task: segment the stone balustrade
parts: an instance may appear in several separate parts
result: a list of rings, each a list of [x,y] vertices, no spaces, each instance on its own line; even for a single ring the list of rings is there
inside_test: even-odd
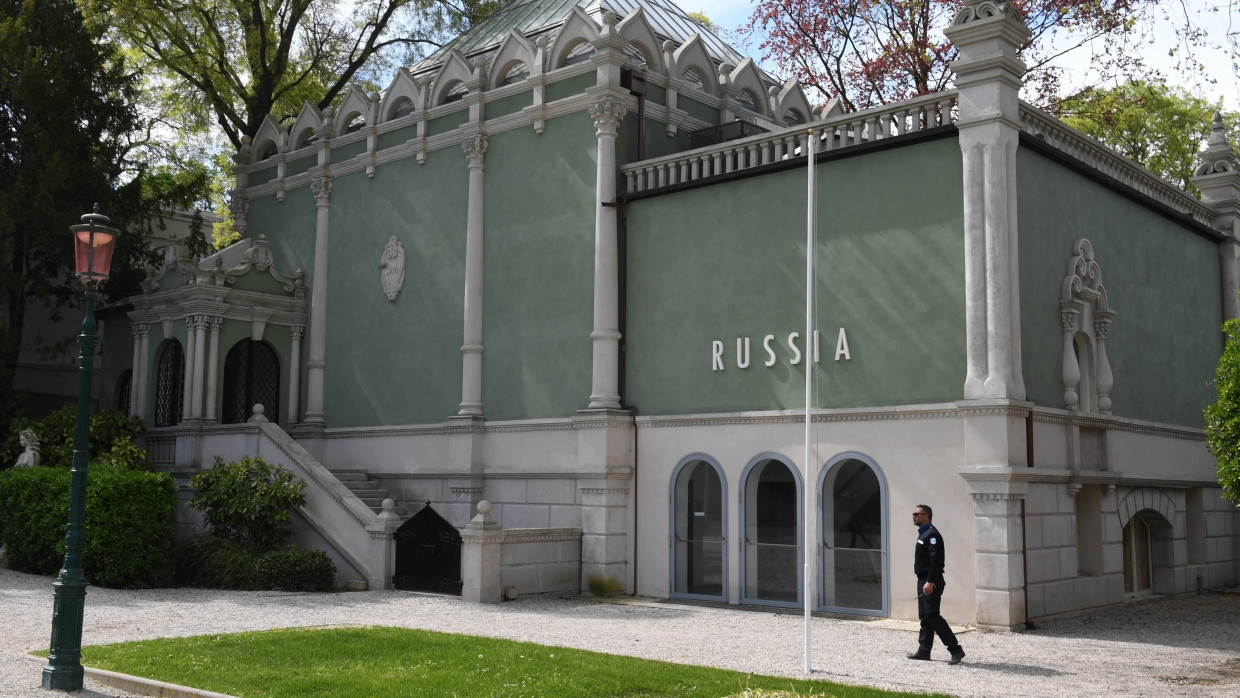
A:
[[[837,150],[922,131],[955,122],[957,98],[955,91],[945,91],[930,95],[857,112],[829,116],[821,121],[648,160],[622,167],[627,194],[632,195],[733,173],[799,157],[811,130],[820,138],[819,152]]]

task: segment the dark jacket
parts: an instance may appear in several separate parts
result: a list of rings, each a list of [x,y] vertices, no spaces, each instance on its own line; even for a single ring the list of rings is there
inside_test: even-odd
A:
[[[938,587],[944,586],[945,547],[942,536],[932,524],[928,524],[919,533],[918,541],[915,547],[915,560],[914,569],[919,581],[930,581]]]

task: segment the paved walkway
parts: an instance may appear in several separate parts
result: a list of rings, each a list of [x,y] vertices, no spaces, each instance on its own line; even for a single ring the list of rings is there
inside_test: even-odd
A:
[[[124,591],[91,587],[86,599],[85,645],[145,638],[288,627],[359,624],[401,626],[491,636],[767,674],[800,676],[803,668],[803,620],[800,614],[708,608],[651,602],[599,603],[587,600],[526,598],[493,606],[462,603],[459,599],[390,591],[314,594],[171,589]],[[1240,593],[1211,593],[1206,595],[1148,602],[1040,624],[1036,630],[1021,633],[965,632],[960,639],[969,655],[962,666],[948,667],[946,652],[939,648],[933,662],[909,662],[903,655],[916,647],[914,623],[817,618],[812,621],[814,677],[905,691],[942,692],[965,696],[1240,696]],[[17,573],[0,567],[0,698],[55,695],[40,689],[41,664],[24,659],[25,652],[48,647],[52,604],[51,579]],[[118,689],[90,682],[78,696],[128,696]]]

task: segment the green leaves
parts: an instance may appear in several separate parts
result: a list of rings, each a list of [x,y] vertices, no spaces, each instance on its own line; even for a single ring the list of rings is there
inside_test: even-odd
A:
[[[1224,497],[1240,506],[1240,320],[1232,319],[1224,323],[1223,328],[1228,337],[1216,371],[1215,384],[1218,400],[1205,409],[1205,429],[1207,445],[1217,459],[1218,476]]]
[[[293,507],[304,506],[306,484],[286,469],[257,458],[247,456],[236,462],[226,463],[217,455],[213,468],[198,473],[191,478],[190,485],[195,492],[189,504],[202,514],[213,535],[245,545],[258,552],[276,549],[285,543],[291,533],[290,513]]]

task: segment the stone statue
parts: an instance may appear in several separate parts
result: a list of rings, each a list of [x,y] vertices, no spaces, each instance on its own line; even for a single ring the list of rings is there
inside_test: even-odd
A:
[[[15,465],[18,467],[33,467],[38,465],[40,460],[39,448],[40,444],[36,434],[31,428],[25,428],[19,434],[20,444],[24,447],[24,451],[17,460]]]

